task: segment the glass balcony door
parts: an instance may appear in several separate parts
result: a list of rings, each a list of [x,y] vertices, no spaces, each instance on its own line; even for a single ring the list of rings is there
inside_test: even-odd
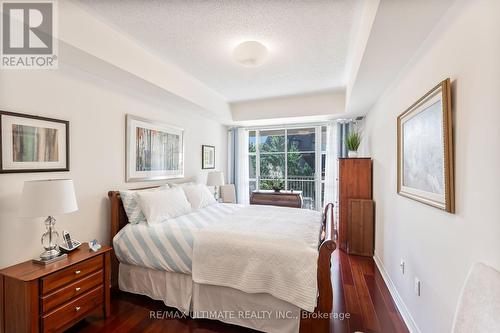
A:
[[[321,209],[322,191],[324,179],[324,162],[322,144],[325,126],[314,126],[316,127],[266,129],[249,131],[249,169],[250,191],[257,190],[271,190],[275,184],[281,184],[284,190],[302,191],[304,202],[304,208],[313,209]]]

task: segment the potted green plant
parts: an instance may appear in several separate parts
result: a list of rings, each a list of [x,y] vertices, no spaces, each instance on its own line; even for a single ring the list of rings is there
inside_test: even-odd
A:
[[[354,131],[350,133],[349,134],[346,140],[346,146],[348,150],[348,157],[351,158],[356,158],[357,156],[357,151],[360,145],[361,141],[361,135],[358,131]]]
[[[271,185],[272,189],[276,192],[280,192],[283,188],[283,181],[280,179],[274,179],[273,181],[272,179]]]

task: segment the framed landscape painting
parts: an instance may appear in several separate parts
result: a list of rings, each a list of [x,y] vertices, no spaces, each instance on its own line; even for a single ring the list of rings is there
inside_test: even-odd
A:
[[[454,196],[454,176],[453,143],[451,103],[450,80],[446,79],[436,86],[398,117],[398,193],[407,197],[452,213],[455,211]]]
[[[44,172],[61,171],[69,171],[69,122],[62,120],[10,112],[0,111],[0,173]]]
[[[184,129],[166,124],[137,117],[127,114],[126,121],[126,182],[180,178],[184,177]]]
[[[214,169],[215,167],[215,147],[213,146],[206,145],[202,145],[202,169]]]

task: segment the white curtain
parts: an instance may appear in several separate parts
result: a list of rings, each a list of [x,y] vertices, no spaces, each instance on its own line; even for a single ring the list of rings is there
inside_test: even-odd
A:
[[[227,150],[228,148],[227,169],[227,178],[228,184],[235,184],[235,176],[236,178],[235,171],[235,156],[236,146],[235,148],[236,140],[236,128],[232,128],[228,130],[228,145]]]
[[[337,160],[338,156],[337,149],[337,122],[332,122],[327,125],[326,140],[326,152],[325,175],[324,204],[333,203],[336,210],[337,192]]]
[[[234,156],[237,160],[236,173],[235,182],[236,180],[237,202],[240,204],[249,204],[249,163],[248,150],[249,140],[248,131],[242,127],[237,130],[237,151]]]

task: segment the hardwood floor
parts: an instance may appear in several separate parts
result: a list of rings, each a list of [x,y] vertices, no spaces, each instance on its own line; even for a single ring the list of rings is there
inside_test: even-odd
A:
[[[350,314],[350,318],[346,320],[335,320],[332,324],[334,332],[359,332],[402,333],[409,332],[385,284],[381,275],[372,258],[348,255],[342,251],[337,250],[333,253],[332,268],[332,277],[334,289],[334,312],[344,312]]]
[[[334,308],[336,313],[349,314],[349,318],[344,320],[332,319],[332,332],[338,333],[363,332],[398,333],[409,332],[406,327],[372,258],[348,255],[341,251],[337,250],[333,253],[332,268],[332,280],[334,288]],[[255,331],[210,320],[195,320],[187,318],[161,319],[150,318],[150,312],[170,310],[160,301],[155,301],[143,296],[134,295],[126,293],[117,293],[112,296],[111,315],[107,320],[103,320],[98,317],[91,317],[82,321],[68,331],[72,333],[124,332],[137,333],[141,332],[154,333],[172,332],[179,333],[251,333]]]

